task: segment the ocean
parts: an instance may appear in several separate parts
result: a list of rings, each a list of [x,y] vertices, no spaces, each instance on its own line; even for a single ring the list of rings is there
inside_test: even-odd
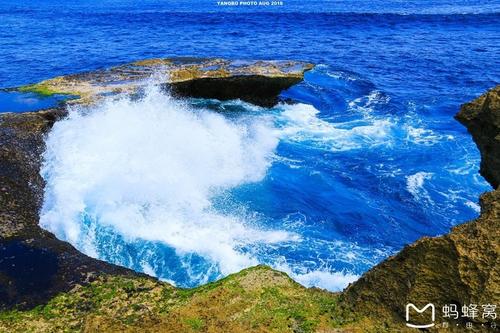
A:
[[[216,1],[82,1],[72,5],[64,1],[5,1],[0,2],[0,88],[14,87],[61,75],[107,67],[145,58],[183,56],[240,59],[301,59],[318,65],[299,84],[281,94],[298,102],[264,109],[244,102],[192,99],[180,102],[154,89],[154,81],[142,100],[111,100],[90,110],[71,109],[69,118],[57,123],[49,135],[41,173],[47,183],[40,224],[88,255],[144,272],[183,287],[197,286],[252,265],[265,264],[284,271],[303,284],[338,291],[379,262],[421,237],[439,235],[479,215],[478,196],[491,188],[478,173],[480,155],[466,129],[453,118],[460,106],[500,82],[500,1],[285,1],[268,4],[219,5]],[[53,102],[29,95],[32,105],[44,107]],[[0,93],[0,103],[14,105],[5,93]]]

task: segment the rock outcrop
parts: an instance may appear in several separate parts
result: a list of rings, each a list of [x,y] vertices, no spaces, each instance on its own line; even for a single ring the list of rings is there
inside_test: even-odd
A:
[[[54,332],[73,331],[96,332],[215,332],[245,333],[250,332],[336,332],[330,328],[338,325],[332,313],[339,295],[316,289],[308,289],[296,283],[285,274],[263,266],[257,266],[229,276],[221,280],[193,289],[182,289],[149,279],[117,276],[103,276],[89,284],[77,287],[66,293],[56,296],[46,305],[27,311],[11,311],[0,314],[0,332]]]
[[[500,110],[500,85],[481,96],[477,99],[464,105],[455,118],[467,127],[480,151],[481,155],[481,161],[480,174],[496,189],[500,184],[500,112],[494,110]]]
[[[171,91],[174,95],[225,100],[237,98],[257,105],[269,107],[277,103],[280,92],[301,81],[305,71],[314,68],[312,64],[295,61],[232,61],[220,59],[185,58],[172,58],[168,59],[148,59],[101,70],[57,77],[34,84],[20,87],[19,91],[29,91],[44,94],[67,94],[75,96],[69,103],[93,103],[106,96],[122,93],[140,93],[147,81],[151,80]]]
[[[441,237],[424,238],[406,247],[402,251],[371,269],[345,290],[342,298],[344,305],[359,315],[377,318],[388,323],[400,323],[404,325],[406,304],[413,303],[420,307],[430,303],[436,305],[436,318],[442,318],[442,307],[454,303],[460,311],[463,305],[476,304],[498,304],[500,300],[500,244],[499,240],[500,220],[500,191],[496,190],[481,196],[482,215],[474,221],[457,226],[448,234]],[[460,329],[463,329],[468,318],[460,318],[454,325],[459,322]],[[480,318],[474,318],[480,324],[489,322]]]

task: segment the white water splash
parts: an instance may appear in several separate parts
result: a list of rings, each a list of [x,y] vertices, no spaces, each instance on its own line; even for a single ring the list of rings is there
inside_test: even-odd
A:
[[[466,202],[465,200],[465,205],[473,210],[478,214],[480,214],[481,210],[481,206],[476,203],[468,200]]]
[[[358,112],[367,116],[371,114],[375,107],[379,105],[386,105],[391,101],[390,97],[377,90],[372,90],[368,95],[357,98],[349,102],[348,105],[350,110]]]
[[[77,245],[89,255],[96,255],[94,243],[98,235],[91,229],[82,234],[82,215],[112,229],[125,237],[165,243],[174,248],[179,255],[195,253],[217,263],[222,273],[227,274],[258,263],[255,259],[236,250],[240,246],[258,243],[274,243],[297,239],[296,235],[287,232],[261,230],[235,216],[216,213],[211,204],[211,198],[222,191],[242,184],[261,180],[265,175],[278,142],[271,125],[262,119],[244,124],[232,122],[212,112],[194,111],[151,88],[143,99],[134,102],[127,99],[111,100],[90,111],[72,110],[68,118],[55,124],[46,141],[47,147],[41,172],[47,184],[40,224],[61,238]],[[144,271],[150,271],[149,267],[144,266]]]
[[[351,283],[359,279],[359,276],[357,275],[345,272],[333,272],[326,270],[315,270],[307,273],[301,274],[297,274],[291,273],[291,276],[297,281],[307,287],[318,286],[325,289],[335,291],[341,290]]]
[[[150,87],[143,98],[137,101],[127,99],[109,100],[91,109],[72,109],[68,118],[55,124],[46,141],[46,149],[41,173],[47,183],[40,222],[41,226],[74,245],[88,255],[99,258],[102,251],[116,263],[132,267],[137,263],[143,272],[174,283],[171,275],[162,276],[161,257],[152,252],[156,248],[153,244],[163,244],[173,249],[179,257],[181,267],[192,280],[203,284],[212,276],[220,274],[225,275],[262,262],[257,257],[242,251],[243,247],[277,246],[302,241],[298,234],[277,230],[264,230],[256,225],[249,216],[240,214],[236,211],[223,213],[213,207],[211,199],[227,190],[245,184],[262,180],[275,157],[274,153],[281,133],[266,116],[231,120],[213,112],[193,109]],[[306,286],[317,286],[332,290],[340,290],[358,277],[352,274],[319,269],[306,271],[296,265],[292,267],[270,259],[265,262],[277,269],[281,269]],[[211,262],[203,272],[191,266],[193,255],[200,256]],[[123,241],[133,246],[146,242],[140,251],[128,251]],[[116,237],[104,238],[104,228],[121,236],[122,242]]]
[[[450,135],[442,135],[435,132],[429,129],[422,128],[416,127],[409,125],[405,125],[404,128],[406,129],[407,135],[406,139],[415,144],[430,146],[439,143],[443,142],[445,140],[454,140],[454,136]]]

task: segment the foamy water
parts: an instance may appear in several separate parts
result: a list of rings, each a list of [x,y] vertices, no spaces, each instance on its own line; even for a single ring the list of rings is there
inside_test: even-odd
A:
[[[343,151],[381,145],[389,146],[392,142],[391,132],[393,124],[388,120],[379,119],[375,120],[357,120],[350,122],[335,123],[329,122],[318,117],[320,111],[310,105],[300,103],[298,104],[282,106],[284,110],[279,116],[285,125],[282,130],[282,137],[286,139],[298,142],[307,141],[312,142],[315,146],[324,148],[333,151]]]
[[[176,283],[172,276],[164,275],[150,260],[155,256],[154,244],[160,244],[173,249],[185,267],[179,269],[190,270],[192,255],[197,256],[210,263],[209,269],[225,275],[259,263],[259,259],[239,249],[243,247],[257,247],[281,243],[301,241],[299,235],[289,231],[264,229],[255,225],[250,217],[217,211],[212,204],[213,197],[240,185],[261,181],[269,168],[278,142],[277,131],[266,117],[243,122],[231,121],[214,112],[195,110],[150,87],[144,98],[138,101],[126,99],[110,100],[92,109],[72,109],[68,118],[55,124],[46,141],[47,147],[41,172],[47,184],[40,222],[41,226],[70,242],[90,256],[101,258],[115,251],[114,262],[127,266],[132,262],[137,261],[144,272]],[[305,284],[324,285],[338,290],[354,279],[354,275],[328,272],[296,274],[285,264],[280,263],[280,267]],[[131,261],[125,258],[130,255],[121,246],[122,242],[134,244],[138,247],[153,247]],[[190,272],[190,278],[206,283],[210,275]],[[102,236],[117,233],[120,238],[107,238],[112,244],[103,244]]]
[[[82,215],[103,225],[111,227],[125,237],[162,242],[174,248],[179,255],[194,252],[219,263],[222,273],[227,274],[258,262],[234,249],[238,246],[256,243],[273,243],[292,239],[297,236],[284,232],[258,230],[235,216],[216,213],[211,206],[211,197],[218,192],[245,183],[259,181],[264,177],[277,143],[271,127],[263,121],[244,124],[232,123],[212,112],[191,112],[187,107],[152,89],[140,102],[132,102],[126,99],[111,101],[85,114],[78,110],[72,110],[68,119],[57,123],[48,138],[42,173],[48,184],[45,202],[40,222],[42,226],[73,243],[79,243],[82,237],[81,222]],[[85,235],[89,243],[81,244],[87,253],[97,255],[92,241],[98,235]]]
[[[421,236],[438,234],[460,221],[456,217],[473,216],[479,212],[474,193],[457,184],[468,183],[477,166],[475,151],[467,151],[458,159],[452,158],[435,163],[432,159],[456,141],[459,135],[428,127],[424,120],[395,114],[392,98],[371,87],[359,77],[320,66],[307,77],[311,81],[297,87],[298,93],[312,96],[311,103],[285,104],[268,109],[237,101],[194,100],[180,101],[163,94],[151,84],[139,100],[111,98],[92,108],[72,108],[68,118],[56,123],[46,139],[47,147],[41,172],[47,184],[40,224],[88,255],[143,272],[182,287],[196,286],[256,264],[266,264],[285,272],[303,285],[340,290],[358,278],[362,273],[406,244]],[[339,108],[329,96],[335,96],[338,86],[345,90],[345,109]],[[472,188],[481,187],[481,181],[472,177]],[[320,87],[309,82],[322,82]]]

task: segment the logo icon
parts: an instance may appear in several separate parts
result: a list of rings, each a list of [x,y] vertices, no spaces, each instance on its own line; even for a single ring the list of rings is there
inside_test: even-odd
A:
[[[409,302],[406,306],[406,326],[413,328],[429,328],[434,326],[435,316],[435,309],[434,304],[430,303],[426,305],[422,308],[421,309],[417,308],[414,304],[410,303]],[[417,313],[421,314],[425,312],[425,311],[430,308],[431,314],[431,321],[433,322],[426,324],[414,324],[410,322],[410,310],[412,309],[416,311]]]

